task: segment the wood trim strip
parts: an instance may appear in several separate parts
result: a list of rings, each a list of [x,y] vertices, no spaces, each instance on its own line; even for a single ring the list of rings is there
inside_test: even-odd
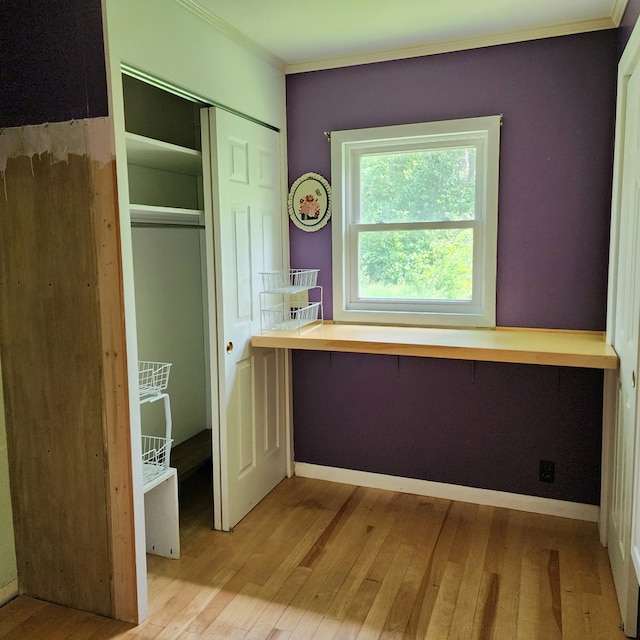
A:
[[[103,424],[106,458],[106,488],[112,578],[111,585],[114,618],[128,622],[139,622],[137,584],[132,476],[131,438],[129,416],[128,376],[124,316],[123,274],[121,257],[115,160],[105,165],[89,159],[92,194],[91,208],[96,256],[98,300],[99,304],[103,394],[102,399]],[[88,135],[93,131],[89,126]]]
[[[360,502],[364,494],[364,489],[356,486],[342,505],[334,517],[301,561],[298,566],[308,568],[312,568],[316,560],[322,553],[330,540],[336,532],[340,530],[343,525],[353,512]]]

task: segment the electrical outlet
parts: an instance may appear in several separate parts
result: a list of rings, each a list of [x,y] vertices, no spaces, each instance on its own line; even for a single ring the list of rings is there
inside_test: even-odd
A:
[[[555,461],[539,460],[539,481],[541,482],[554,483],[555,475]]]

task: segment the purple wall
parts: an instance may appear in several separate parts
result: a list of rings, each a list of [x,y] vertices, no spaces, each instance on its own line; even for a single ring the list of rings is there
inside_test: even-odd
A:
[[[294,352],[294,411],[295,455],[297,461],[575,501],[594,505],[599,502],[602,390],[601,376],[582,369],[385,356],[316,352]],[[556,475],[554,484],[539,483],[539,459],[556,461]]]
[[[498,325],[593,330],[604,330],[605,314],[618,33],[613,30],[454,53],[289,76],[287,80],[289,183],[310,170],[330,178],[330,149],[322,131],[504,113],[501,148],[498,249],[497,313]],[[476,363],[473,382],[469,382],[471,363],[348,354],[320,354],[297,352],[294,359],[295,456],[300,461],[594,503],[599,499],[602,372],[515,365]],[[309,234],[291,226],[291,267],[320,267],[327,303],[326,317],[331,317],[331,227]],[[556,460],[556,482],[551,485],[537,482],[539,459]]]
[[[501,136],[497,300],[497,325],[604,330],[615,100],[616,31],[603,32],[289,76],[287,80],[289,183],[307,171],[315,171],[330,179],[330,149],[322,131],[488,115],[504,113]],[[291,262],[294,267],[320,266],[322,283],[327,289],[325,315],[332,318],[331,295],[331,228],[309,234],[291,226]]]
[[[53,3],[40,0],[1,0],[0,5],[0,126],[9,127],[108,115],[108,106],[101,5],[100,0],[63,0]]]

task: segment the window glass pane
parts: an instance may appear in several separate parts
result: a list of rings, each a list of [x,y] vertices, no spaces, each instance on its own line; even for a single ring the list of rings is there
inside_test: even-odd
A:
[[[359,298],[410,300],[472,300],[473,244],[473,229],[443,229],[441,230],[387,231],[360,232],[359,237]]]
[[[418,222],[450,220],[469,220],[475,218],[475,162],[476,151],[474,147],[466,147],[363,155],[360,159],[360,223]]]

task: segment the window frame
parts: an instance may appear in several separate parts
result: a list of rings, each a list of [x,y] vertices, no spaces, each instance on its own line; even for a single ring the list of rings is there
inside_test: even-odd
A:
[[[363,129],[336,131],[331,133],[331,153],[333,204],[332,221],[333,270],[333,315],[336,322],[461,327],[495,327],[499,145],[501,115]],[[360,158],[366,154],[448,148],[474,147],[476,158],[476,218],[471,220],[398,223],[360,223],[359,218],[360,183],[359,178]],[[404,301],[400,300],[358,298],[358,237],[362,231],[441,229],[448,228],[473,228],[473,277],[471,301],[437,300]]]

